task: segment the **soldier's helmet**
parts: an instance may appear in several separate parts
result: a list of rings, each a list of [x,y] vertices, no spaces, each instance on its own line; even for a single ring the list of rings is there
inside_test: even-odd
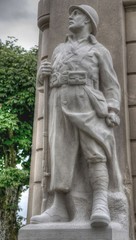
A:
[[[78,9],[82,11],[84,13],[90,18],[92,25],[92,34],[95,36],[97,32],[97,28],[99,23],[99,18],[97,13],[95,9],[90,6],[86,5],[82,5],[84,4],[80,5],[70,6],[69,10],[69,14],[70,14],[74,11],[72,10]]]

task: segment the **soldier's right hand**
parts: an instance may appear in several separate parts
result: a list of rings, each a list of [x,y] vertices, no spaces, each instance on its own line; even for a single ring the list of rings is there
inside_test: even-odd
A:
[[[41,63],[40,67],[38,71],[38,78],[41,83],[45,80],[44,79],[46,80],[47,78],[45,77],[49,77],[51,75],[52,71],[51,63],[46,60],[43,60]]]
[[[41,71],[43,76],[50,76],[52,71],[51,63],[46,60],[43,60],[41,63]]]

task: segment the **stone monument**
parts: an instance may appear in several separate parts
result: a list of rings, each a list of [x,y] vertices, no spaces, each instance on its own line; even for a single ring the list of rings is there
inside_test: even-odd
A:
[[[41,213],[32,216],[29,225],[20,230],[19,240],[37,239],[77,239],[120,240],[129,240],[129,207],[128,200],[124,191],[124,185],[122,180],[116,148],[116,141],[113,128],[120,125],[120,120],[119,116],[121,100],[121,91],[117,76],[114,69],[110,52],[96,39],[96,35],[99,22],[99,17],[95,9],[89,5],[85,4],[80,4],[76,5],[71,5],[69,9],[69,17],[68,21],[70,34],[66,35],[66,41],[58,45],[52,53],[51,61],[47,60],[47,55],[42,58],[38,71],[37,78],[37,88],[44,96],[44,132],[42,176],[42,192]]]

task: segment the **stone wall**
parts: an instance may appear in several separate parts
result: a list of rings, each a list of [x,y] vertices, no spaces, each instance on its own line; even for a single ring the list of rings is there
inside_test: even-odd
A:
[[[126,15],[126,37],[127,57],[127,74],[128,94],[128,105],[129,109],[130,129],[130,139],[131,155],[132,173],[133,185],[134,205],[134,211],[136,215],[136,25],[135,27],[136,21],[136,3],[131,3],[125,7]]]

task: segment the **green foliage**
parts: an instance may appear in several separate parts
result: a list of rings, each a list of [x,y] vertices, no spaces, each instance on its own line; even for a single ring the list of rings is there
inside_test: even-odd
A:
[[[0,137],[0,206],[1,204],[0,213],[0,218],[2,222],[0,220],[0,235],[3,236],[3,240],[13,240],[17,239],[17,233],[21,220],[17,213],[18,209],[18,203],[22,192],[24,188],[23,187],[28,185],[32,140],[32,131],[34,111],[35,93],[36,72],[37,66],[37,47],[33,48],[28,51],[17,45],[17,40],[11,36],[4,44],[0,39]],[[21,169],[18,169],[18,164]]]
[[[29,166],[29,164],[26,164],[26,156],[28,163],[30,160],[31,147],[32,141],[31,142],[34,108],[34,103],[36,71],[37,55],[37,48],[33,48],[28,51],[21,47],[16,45],[17,40],[11,36],[5,43],[0,42],[0,109],[0,133],[1,137],[0,142],[0,167],[14,167],[20,163],[24,166]],[[25,161],[25,164],[22,162]]]
[[[29,175],[29,171],[15,168],[7,168],[0,171],[0,188],[9,188],[13,187],[16,188],[24,186],[28,183]]]
[[[9,130],[7,129],[12,129],[13,131],[18,129],[18,124],[17,126],[18,122],[17,115],[15,114],[9,113],[11,112],[6,112],[2,109],[0,109],[0,132],[3,133],[7,131]]]

